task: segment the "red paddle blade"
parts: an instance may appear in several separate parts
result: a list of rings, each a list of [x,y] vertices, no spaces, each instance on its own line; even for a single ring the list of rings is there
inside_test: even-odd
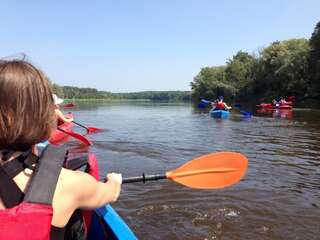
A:
[[[102,129],[97,128],[93,127],[88,127],[87,129],[87,133],[90,134],[100,132],[102,132]]]
[[[186,186],[193,188],[204,189],[212,189],[221,188],[232,185],[238,182],[244,176],[248,166],[248,159],[243,155],[239,153],[233,152],[218,152],[205,155],[190,161],[175,170],[166,173],[167,178]]]
[[[61,131],[73,137],[86,145],[92,145],[92,143],[85,137],[77,133],[70,131],[64,130],[60,128],[57,128]]]

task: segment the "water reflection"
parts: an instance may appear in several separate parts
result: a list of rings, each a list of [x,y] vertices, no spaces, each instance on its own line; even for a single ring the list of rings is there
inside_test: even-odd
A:
[[[257,109],[256,113],[257,111],[258,116],[267,116],[282,119],[291,119],[293,118],[293,114],[294,110],[290,109]]]

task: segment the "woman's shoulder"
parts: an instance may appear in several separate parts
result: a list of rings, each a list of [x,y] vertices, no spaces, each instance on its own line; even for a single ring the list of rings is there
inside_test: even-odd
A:
[[[86,173],[81,171],[77,171],[71,170],[64,168],[62,168],[58,181],[58,185],[63,192],[66,192],[73,195],[81,195],[85,192],[87,191],[97,182],[93,177]]]
[[[58,179],[53,199],[53,203],[52,203],[54,211],[54,216],[52,222],[54,226],[62,227],[65,226],[68,220],[75,209],[79,208],[80,204],[81,194],[81,180],[82,182],[81,172],[77,171],[67,170],[69,169],[62,168]]]
[[[61,204],[59,200],[63,199],[64,204],[67,205],[71,206],[76,209],[78,206],[77,202],[82,198],[82,194],[86,191],[86,188],[82,186],[85,185],[86,179],[85,173],[84,173],[80,171],[75,171],[64,168],[62,168],[58,179],[54,196],[54,205]]]
[[[64,168],[62,168],[58,181],[58,185],[60,182],[60,184],[62,183],[64,187],[70,187],[72,188],[79,185],[81,182],[85,181],[86,177],[87,174],[83,172],[79,171],[71,170]]]

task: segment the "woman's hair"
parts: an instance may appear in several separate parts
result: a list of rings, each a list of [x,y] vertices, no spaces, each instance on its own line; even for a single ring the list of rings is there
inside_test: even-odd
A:
[[[25,60],[0,60],[0,149],[24,150],[39,142],[49,138],[55,123],[54,106],[51,85],[47,78],[41,71]]]

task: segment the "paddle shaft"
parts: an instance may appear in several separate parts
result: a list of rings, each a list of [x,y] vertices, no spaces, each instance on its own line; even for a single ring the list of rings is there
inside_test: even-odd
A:
[[[242,106],[238,104],[235,104],[234,107],[238,109],[240,112],[242,114],[246,117],[251,117],[252,115],[252,113],[250,112],[248,112],[240,109],[242,109]]]
[[[167,179],[168,178],[167,174],[161,174],[149,175],[145,175],[143,172],[142,176],[138,176],[132,177],[123,178],[122,183],[130,183],[141,182],[145,183],[147,181],[152,181],[156,180]],[[224,173],[237,171],[237,169],[231,168],[212,169],[208,168],[210,169],[197,170],[191,171],[186,171],[179,173],[175,174],[175,177],[182,177],[186,176],[199,175],[209,173],[220,173],[218,172]]]
[[[205,104],[211,104],[213,102],[208,100],[202,99],[201,99],[201,102]]]
[[[89,128],[77,122],[73,121],[71,121],[77,125],[86,129],[89,131]]]
[[[164,173],[164,175],[160,174],[152,175],[145,175],[143,172],[142,176],[130,177],[124,178],[122,181],[122,183],[130,183],[141,182],[145,183],[146,181],[159,180],[163,179],[167,179],[167,177]]]

